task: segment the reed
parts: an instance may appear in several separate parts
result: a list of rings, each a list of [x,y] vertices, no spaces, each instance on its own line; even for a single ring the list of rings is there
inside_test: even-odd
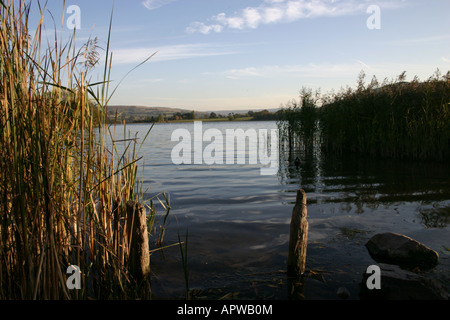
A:
[[[313,154],[318,137],[318,122],[319,110],[317,106],[320,99],[320,90],[313,93],[311,89],[305,88],[301,88],[299,101],[293,100],[289,101],[282,109],[277,124],[279,131],[279,135],[280,141],[279,146],[283,154],[287,153],[289,162],[293,162],[298,157],[304,158]]]
[[[324,149],[330,153],[353,153],[370,156],[400,159],[448,161],[450,154],[450,72],[443,76],[437,71],[427,80],[421,83],[416,76],[412,82],[405,82],[405,72],[392,81],[385,80],[380,86],[375,76],[367,86],[363,83],[365,74],[361,72],[356,90],[348,89],[330,97],[329,103],[321,107],[320,118]]]
[[[406,73],[404,72],[391,82],[386,79],[381,85],[374,76],[366,86],[364,72],[360,73],[355,90],[348,87],[337,93],[322,95],[318,98],[319,94],[303,89],[301,102],[292,101],[283,110],[284,116],[278,125],[282,139],[281,147],[286,146],[290,153],[297,152],[306,146],[317,144],[327,154],[342,154],[346,153],[385,158],[400,159],[448,161],[450,157],[450,72],[443,76],[438,69],[433,76],[422,82],[416,77],[410,82],[405,82]]]
[[[45,47],[43,13],[46,8],[40,7],[41,19],[34,34],[29,33],[28,18],[31,1],[0,0],[0,50],[0,151],[0,299],[122,299],[134,297],[135,282],[127,271],[128,251],[125,233],[126,212],[125,205],[128,200],[143,202],[143,195],[137,180],[139,142],[133,137],[127,137],[121,141],[114,140],[116,126],[106,126],[106,106],[111,96],[109,88],[112,55],[109,51],[109,38],[107,43],[102,81],[89,83],[90,73],[99,62],[99,50],[96,40],[90,40],[80,49],[75,49],[75,35],[63,46],[55,36],[53,45]],[[66,268],[72,264],[81,267],[81,290],[68,290]],[[149,231],[154,227],[156,212],[150,199],[149,208]]]

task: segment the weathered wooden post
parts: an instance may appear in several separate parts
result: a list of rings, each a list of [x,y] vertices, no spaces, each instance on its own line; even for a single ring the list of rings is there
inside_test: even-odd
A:
[[[288,277],[297,277],[305,272],[307,241],[308,233],[307,210],[306,194],[303,189],[297,191],[296,203],[292,212],[292,216],[290,226],[290,238],[289,243],[288,264],[287,269]]]
[[[128,257],[129,271],[140,284],[143,281],[148,282],[150,273],[150,261],[148,237],[146,218],[146,211],[143,205],[134,201],[129,201],[126,203],[127,221]]]

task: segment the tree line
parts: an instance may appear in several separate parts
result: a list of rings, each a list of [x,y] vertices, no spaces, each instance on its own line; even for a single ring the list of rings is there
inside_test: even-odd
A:
[[[198,114],[194,111],[186,112],[184,113],[178,112],[171,115],[162,114],[162,113],[155,117],[155,116],[148,117],[140,122],[157,122],[159,123],[173,121],[192,120],[221,119],[225,121],[244,120],[263,121],[276,120],[281,118],[281,111],[272,112],[265,109],[261,111],[251,111],[239,113],[231,112],[227,114],[228,115],[214,112]]]

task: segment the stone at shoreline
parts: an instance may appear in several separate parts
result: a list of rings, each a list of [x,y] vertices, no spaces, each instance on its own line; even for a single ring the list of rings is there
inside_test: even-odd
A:
[[[400,234],[392,233],[380,233],[372,237],[365,245],[374,261],[399,265],[400,267],[412,270],[418,268],[422,270],[430,269],[434,267],[438,264],[439,257],[438,253],[415,240],[409,237]]]
[[[360,299],[400,300],[446,300],[450,299],[450,295],[446,289],[436,280],[427,278],[424,276],[402,269],[398,266],[380,263],[379,265],[381,272],[380,289],[368,289],[367,280],[372,274],[363,273],[363,278],[360,284]]]

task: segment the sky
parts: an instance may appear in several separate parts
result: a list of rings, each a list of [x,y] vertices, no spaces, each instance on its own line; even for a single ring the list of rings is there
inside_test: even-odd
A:
[[[76,43],[80,46],[90,38],[98,37],[101,49],[106,47],[111,13],[113,17],[110,48],[113,54],[111,79],[117,84],[123,79],[110,101],[110,105],[131,105],[180,108],[199,111],[232,110],[252,110],[277,108],[298,97],[303,87],[319,90],[325,94],[348,86],[355,87],[359,72],[364,71],[368,83],[374,75],[380,83],[386,78],[392,80],[406,70],[406,80],[412,80],[415,76],[425,81],[439,69],[443,75],[450,70],[450,0],[383,0],[379,1],[359,0],[107,0],[66,0],[64,10],[62,0],[48,0],[46,8],[52,15],[46,13],[44,17],[49,39],[55,29],[64,37],[71,36],[75,25]],[[33,5],[30,15],[35,23],[40,19],[39,9]],[[89,74],[95,80],[102,75],[102,69],[100,65]],[[138,68],[133,68],[154,53],[153,57]]]

